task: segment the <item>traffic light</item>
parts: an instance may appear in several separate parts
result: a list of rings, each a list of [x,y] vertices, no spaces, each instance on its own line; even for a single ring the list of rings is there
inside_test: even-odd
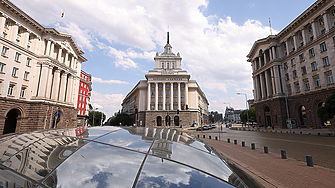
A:
[[[135,108],[135,114],[138,114],[138,110],[139,109]]]
[[[179,114],[179,110],[177,110],[177,114]]]

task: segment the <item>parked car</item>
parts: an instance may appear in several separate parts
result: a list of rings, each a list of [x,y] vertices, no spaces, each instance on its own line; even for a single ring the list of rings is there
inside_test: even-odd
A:
[[[211,128],[216,128],[217,127],[214,123],[213,125],[212,123]]]
[[[204,125],[203,128],[203,130],[210,130],[210,127],[208,125]],[[201,126],[200,126],[195,130],[200,131],[201,131]]]

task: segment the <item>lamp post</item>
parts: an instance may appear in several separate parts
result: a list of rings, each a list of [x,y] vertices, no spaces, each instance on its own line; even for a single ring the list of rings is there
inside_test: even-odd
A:
[[[248,94],[238,92],[237,95],[245,95],[246,102],[247,112],[247,124],[249,128],[249,122],[248,109],[247,95]]]
[[[95,110],[99,109],[98,108],[94,108],[96,109],[93,109],[93,121],[92,125],[94,128],[94,122]]]

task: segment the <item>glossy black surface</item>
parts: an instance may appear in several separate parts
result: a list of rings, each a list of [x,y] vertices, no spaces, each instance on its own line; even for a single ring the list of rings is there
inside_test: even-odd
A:
[[[0,180],[8,184],[14,185],[16,183],[29,182],[33,188],[36,185],[50,187],[158,187],[230,187],[234,186],[247,187],[228,166],[225,160],[214,151],[205,143],[191,135],[172,129],[136,127],[94,127],[79,131],[75,128],[46,130],[19,134],[0,138],[0,163],[3,168],[0,172]],[[15,176],[10,176],[6,174],[15,172]]]

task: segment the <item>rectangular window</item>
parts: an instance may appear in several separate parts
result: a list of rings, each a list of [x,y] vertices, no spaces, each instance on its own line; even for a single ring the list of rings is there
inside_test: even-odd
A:
[[[324,42],[320,44],[320,51],[322,52],[327,50],[326,45],[326,43]]]
[[[334,83],[333,80],[332,72],[328,72],[327,74],[326,72],[327,84],[333,84]]]
[[[288,84],[287,89],[289,95],[292,94],[291,86],[289,85]]]
[[[325,34],[326,32],[326,30],[324,28],[322,31],[321,29],[321,34]]]
[[[151,102],[154,103],[155,101],[155,99],[153,98],[151,98]]]
[[[0,72],[4,72],[4,70],[5,64],[1,63],[0,64]]]
[[[299,83],[295,83],[295,92],[298,93],[300,92],[300,88]]]
[[[21,98],[25,97],[25,92],[26,88],[24,87],[21,88],[20,96]]]
[[[173,84],[173,87],[176,88],[177,88],[177,84]]]
[[[16,52],[15,57],[15,61],[19,62],[20,58],[21,53],[20,55],[18,52]]]
[[[166,95],[170,95],[170,91],[166,91]]]
[[[177,110],[177,106],[172,107],[175,109],[173,110]]]
[[[308,79],[303,81],[304,82],[305,90],[306,91],[310,90],[309,80]]]
[[[31,59],[27,57],[26,65],[29,66],[30,66],[31,60]]]
[[[162,91],[159,91],[159,95],[162,95]]]
[[[313,48],[309,50],[309,53],[310,57],[314,57],[315,56],[314,49]]]
[[[310,41],[313,41],[314,37],[315,36],[311,36],[310,39]]]
[[[159,98],[159,102],[161,103],[162,102],[162,98]]]
[[[28,80],[28,78],[29,72],[25,71],[24,76],[24,80]]]
[[[312,66],[312,71],[313,71],[317,70],[317,66],[316,62],[314,62],[310,65]]]
[[[174,65],[174,61],[172,64],[172,68],[174,69],[175,68]]]
[[[293,78],[296,78],[297,77],[297,73],[295,69],[293,72]]]
[[[295,58],[291,59],[291,65],[294,66],[295,64],[295,59],[293,59]]]
[[[174,91],[174,96],[177,96],[177,91]]]
[[[181,95],[184,95],[184,91],[181,91]]]
[[[162,84],[159,84],[159,88],[162,88]]]
[[[162,70],[164,67],[164,63],[162,63]]]
[[[319,19],[319,24],[322,25],[324,24],[324,19],[322,18]]]
[[[170,88],[170,85],[168,84],[165,86],[168,88]]]
[[[287,69],[288,69],[287,63],[285,61],[284,66],[285,71]]]
[[[323,61],[323,65],[325,66],[329,66],[330,64],[329,65],[329,61],[328,57],[326,57],[322,59]]]
[[[13,95],[14,91],[15,84],[14,86],[14,84],[10,84],[8,90],[8,95]]]
[[[174,98],[174,102],[177,102],[177,98]]]
[[[303,62],[304,60],[304,54],[300,54],[299,56],[300,62]]]
[[[184,98],[181,98],[181,102],[184,103]]]
[[[155,109],[154,106],[151,106],[151,110],[154,110]]]
[[[167,63],[167,69],[169,69],[169,63]]]
[[[17,76],[18,68],[13,67],[12,74],[13,77],[16,77]]]
[[[5,47],[3,47],[1,55],[3,56],[7,56],[7,51],[8,53],[9,48]]]
[[[151,84],[151,87],[154,88],[155,88],[155,84]]]
[[[170,110],[170,106],[168,104],[166,107],[166,110]]]
[[[301,66],[302,75],[307,74],[307,71],[305,66],[303,66],[302,68]]]
[[[314,80],[315,88],[321,87],[321,85],[320,81],[319,76],[315,76],[317,77],[314,77]]]
[[[159,106],[159,110],[162,110],[162,106]]]
[[[166,98],[166,102],[169,103],[171,101],[169,99],[171,98]]]
[[[285,74],[286,81],[290,80],[289,79],[289,74],[287,74],[289,73]]]

